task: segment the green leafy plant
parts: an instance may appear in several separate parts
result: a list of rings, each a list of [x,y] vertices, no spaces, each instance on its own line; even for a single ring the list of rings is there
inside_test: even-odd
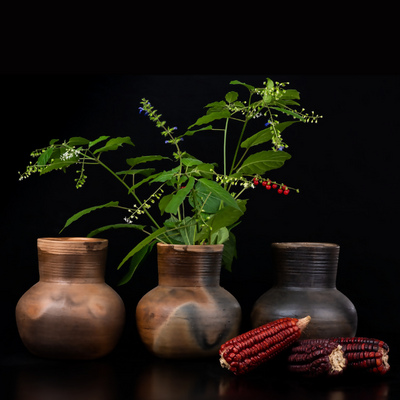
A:
[[[78,176],[75,180],[77,188],[81,188],[87,179],[85,168],[90,165],[99,165],[115,177],[135,200],[134,207],[122,207],[117,200],[83,210],[67,220],[63,229],[90,212],[109,207],[126,210],[125,222],[101,227],[90,232],[87,236],[92,237],[109,229],[136,229],[146,233],[146,237],[125,256],[118,268],[130,260],[130,266],[121,283],[125,283],[130,280],[139,264],[143,261],[157,242],[192,245],[215,244],[224,244],[223,264],[229,271],[236,253],[236,240],[232,230],[240,221],[246,210],[247,199],[242,198],[244,192],[260,183],[268,189],[273,188],[284,194],[298,190],[264,177],[266,172],[282,167],[291,156],[284,149],[289,146],[283,141],[282,132],[296,122],[317,122],[320,116],[295,110],[299,105],[300,94],[295,89],[285,89],[286,84],[267,79],[263,87],[257,88],[235,80],[229,84],[244,87],[249,91],[248,101],[240,102],[236,91],[230,91],[223,100],[205,105],[206,115],[202,116],[181,135],[176,135],[176,127],[170,128],[147,99],[142,99],[139,110],[160,128],[166,144],[173,146],[172,159],[159,155],[146,155],[127,159],[125,169],[115,172],[100,159],[103,153],[117,150],[124,145],[135,147],[130,137],[117,137],[101,136],[93,141],[80,137],[73,137],[62,143],[55,139],[50,141],[49,146],[35,151],[31,155],[38,158],[36,162],[30,164],[19,179],[24,179],[36,171],[42,175],[55,170],[65,170],[72,165],[79,165]],[[222,153],[222,171],[218,171],[218,164],[205,162],[181,149],[184,138],[208,133],[203,131],[221,131],[224,139]],[[250,121],[261,117],[266,119],[265,128],[249,137],[244,134]],[[168,159],[174,164],[171,169],[158,172],[148,164]],[[231,165],[227,163],[227,139],[237,141]],[[139,197],[140,187],[145,184],[156,188],[149,198],[143,199]],[[238,138],[227,132],[231,121],[238,121],[242,125]],[[151,205],[157,202],[163,222],[159,222],[150,211]],[[135,222],[145,216],[151,227]],[[278,115],[288,117],[292,120],[282,122],[278,120]],[[266,144],[268,149],[254,151]],[[209,123],[216,123],[222,126],[217,128]]]

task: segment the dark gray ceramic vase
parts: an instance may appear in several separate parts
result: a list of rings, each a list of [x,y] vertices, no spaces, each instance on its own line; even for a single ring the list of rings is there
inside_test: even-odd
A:
[[[274,286],[259,298],[253,307],[251,318],[252,328],[257,327],[274,320],[284,317],[302,318],[308,315],[312,318],[306,330],[304,338],[325,338],[339,336],[352,337],[356,335],[357,325],[357,312],[351,301],[342,293],[336,289],[336,279],[340,246],[328,243],[312,243],[294,242],[292,243],[272,243],[272,249],[274,280]]]

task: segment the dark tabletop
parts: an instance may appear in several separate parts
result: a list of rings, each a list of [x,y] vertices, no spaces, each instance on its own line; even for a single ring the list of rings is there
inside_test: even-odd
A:
[[[1,374],[1,398],[9,400],[17,399],[22,400],[81,400],[109,400],[132,399],[146,400],[247,399],[265,399],[350,400],[400,399],[400,366],[395,335],[386,335],[385,339],[391,347],[389,355],[390,371],[382,376],[366,374],[347,373],[335,378],[306,379],[286,372],[282,357],[273,360],[244,376],[234,376],[230,371],[221,368],[218,358],[199,360],[165,360],[156,358],[147,352],[140,343],[125,335],[115,350],[109,355],[99,360],[87,361],[66,361],[48,360],[32,356],[17,339],[12,343],[0,360]]]

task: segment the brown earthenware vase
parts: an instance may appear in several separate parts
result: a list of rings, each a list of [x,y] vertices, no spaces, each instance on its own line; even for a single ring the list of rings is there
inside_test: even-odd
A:
[[[125,320],[125,308],[121,298],[104,280],[108,240],[92,238],[42,238],[37,240],[40,280],[23,295],[16,306],[16,321],[21,340],[28,350],[35,355],[47,358],[64,359],[95,359],[110,353],[116,345],[122,332]]]
[[[169,245],[157,243],[158,259],[158,273],[159,285],[144,296],[137,305],[136,314],[137,327],[142,341],[148,350],[158,357],[178,359],[216,356],[221,345],[225,342],[238,334],[241,320],[241,308],[236,299],[227,291],[220,286],[220,275],[223,245]]]
[[[273,287],[259,298],[253,307],[251,315],[251,322],[253,328],[283,317],[301,318],[307,315],[311,315],[311,320],[305,332],[305,338],[325,338],[339,336],[351,337],[356,335],[357,325],[357,312],[351,301],[342,293],[336,289],[336,281],[339,253],[340,248],[337,244],[325,243],[311,243],[296,242],[292,243],[272,243],[272,250],[274,281]]]

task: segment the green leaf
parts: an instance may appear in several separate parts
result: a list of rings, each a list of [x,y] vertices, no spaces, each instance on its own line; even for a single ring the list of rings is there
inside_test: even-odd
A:
[[[279,99],[279,105],[285,105],[283,106],[293,105],[300,106],[300,104],[299,103],[292,100],[285,100]]]
[[[177,218],[173,215],[171,215],[170,218],[164,221],[164,226],[168,229],[166,230],[173,229],[176,227],[177,223],[179,223],[179,219]],[[170,232],[166,232],[167,234]]]
[[[270,127],[259,132],[242,142],[241,145],[242,148],[249,148],[253,146],[261,144],[271,140],[272,136],[272,128]],[[288,121],[276,125],[275,128],[280,132],[281,132],[288,127],[299,121]]]
[[[243,108],[247,107],[242,103],[243,102],[237,101],[233,104],[237,107],[239,108]]]
[[[273,98],[271,94],[266,93],[263,97],[264,106],[265,105],[266,105],[270,104]]]
[[[227,103],[224,101],[218,101],[220,102],[215,102],[207,104],[204,108],[208,108],[206,115],[211,115],[209,114],[220,112],[227,109]]]
[[[90,143],[90,141],[84,138],[80,137],[73,137],[69,139],[68,144],[70,146],[76,146],[85,145]]]
[[[154,179],[149,183],[158,182],[165,182],[173,178],[173,177],[180,169],[179,165],[178,167],[168,171],[164,171],[158,175],[155,179]]]
[[[240,209],[242,212],[244,214],[247,208],[246,209],[247,201],[249,200],[245,199],[241,200],[242,199],[238,199],[237,201]],[[230,229],[234,228],[232,227],[234,226],[230,227]]]
[[[220,111],[224,108],[225,108],[227,104],[226,103],[225,101],[216,101],[218,102],[213,102],[206,105],[204,108],[220,108],[219,112]]]
[[[181,175],[178,181],[177,182],[178,185],[184,186],[183,184],[188,180],[188,176],[184,175]]]
[[[203,162],[197,159],[193,158],[182,158],[182,163],[186,166],[193,166],[201,164],[203,164]]]
[[[168,204],[171,200],[173,196],[173,194],[169,194],[164,196],[163,196],[159,202],[159,207],[161,214],[162,215],[163,215]]]
[[[45,151],[45,152],[41,154],[37,162],[37,164],[41,166],[46,165],[49,159],[50,159],[54,149],[50,147]]]
[[[165,209],[165,212],[170,213],[175,215],[177,212],[179,207],[183,202],[190,191],[193,188],[195,180],[193,177],[190,177],[188,182],[185,188],[180,189],[172,198],[168,204]]]
[[[302,116],[296,113],[291,111],[292,110],[287,110],[283,108],[278,107],[274,107],[272,106],[269,108],[285,113],[285,114],[293,116],[293,117],[298,119],[303,122],[307,121]]]
[[[214,165],[212,164],[207,163],[203,163],[196,166],[190,171],[192,174],[196,174],[198,172],[199,175],[207,179],[212,180],[213,175]]]
[[[229,111],[228,110],[224,110],[219,112],[214,112],[200,118],[192,125],[187,129],[189,129],[196,125],[202,125],[213,121],[219,119],[225,118],[229,118],[231,115]]]
[[[279,130],[277,131],[282,132],[287,128],[293,124],[300,122],[298,121],[285,121],[287,122],[280,123],[275,126],[276,130]]]
[[[224,244],[229,238],[229,232],[227,228],[225,227],[223,227],[215,233],[212,234],[211,239],[211,243],[214,244]]]
[[[104,147],[95,150],[93,154],[97,154],[97,153],[109,151],[118,149],[123,144],[128,144],[134,146],[132,142],[130,137],[118,137],[109,140]]]
[[[90,148],[100,142],[105,140],[109,138],[109,136],[103,136],[99,137],[99,138],[95,140],[90,142],[88,147]]]
[[[235,81],[231,81],[230,84],[237,85],[242,85],[248,88],[249,91],[253,91],[254,90],[254,86],[249,85],[241,82],[237,80],[233,80]]]
[[[87,236],[87,237],[91,237],[95,236],[99,233],[110,229],[129,228],[139,230],[143,230],[145,227],[145,225],[140,225],[130,224],[124,223],[126,224],[116,224],[104,226],[100,228],[94,230],[90,232]]]
[[[143,175],[147,177],[151,175],[151,174],[155,172],[155,169],[153,168],[150,168],[146,169],[137,169],[122,171],[116,172],[116,175],[134,175],[139,174]]]
[[[195,198],[191,197],[189,198],[189,202],[192,207],[195,207],[195,203],[197,204],[197,208],[201,206],[205,213],[212,214],[216,213],[220,209],[221,202],[220,198],[212,194],[208,188],[199,181],[195,184],[195,192],[194,194]]]
[[[78,219],[84,215],[85,215],[95,210],[108,207],[117,207],[119,203],[118,201],[116,202],[110,202],[102,205],[89,208],[83,210],[75,214],[70,218],[67,221],[65,225],[60,232],[61,233],[65,228]]]
[[[224,247],[222,257],[222,264],[227,270],[231,272],[232,268],[233,258],[237,258],[236,243],[236,239],[234,235],[230,230],[229,232],[229,236],[228,240],[224,243]]]
[[[52,139],[49,143],[49,145],[52,145],[59,141],[59,139]]]
[[[212,130],[212,127],[213,126],[209,125],[205,127],[200,129],[191,131],[187,131],[184,135],[178,137],[187,136],[191,136],[195,133],[201,131],[208,130]]]
[[[158,177],[162,173],[157,173],[152,175],[140,181],[132,186],[129,190],[128,194],[135,190],[135,189],[139,187],[145,183],[153,180]],[[152,183],[151,181],[150,183]]]
[[[76,164],[77,160],[77,156],[72,158],[68,160],[62,161],[60,159],[56,159],[39,173],[42,175],[56,169],[63,169],[65,173],[65,168],[66,168],[71,165]]]
[[[222,228],[227,227],[235,223],[243,214],[242,210],[229,206],[228,206],[221,209],[208,220],[207,223],[208,226],[205,226],[202,230],[196,237],[196,241],[199,241],[205,239],[209,236],[210,232],[212,233],[216,232]]]
[[[188,217],[187,217],[176,226],[180,229],[179,230],[180,234],[183,240],[184,244],[188,245],[192,245],[196,243],[194,243],[196,228],[196,223],[192,218]]]
[[[145,239],[142,241],[129,252],[121,262],[117,268],[118,269],[120,269],[122,265],[124,265],[127,260],[133,256],[145,246],[147,245],[155,239],[164,234],[166,230],[166,227],[164,226],[151,234]]]
[[[208,107],[208,110],[206,111],[206,115],[209,115],[213,113],[220,112],[227,109],[227,103],[224,101],[220,101],[222,102],[209,103],[213,106],[208,105],[204,108]]]
[[[253,146],[264,143],[272,139],[272,135],[271,128],[266,128],[250,137],[244,141],[242,142],[240,146],[247,149]]]
[[[239,209],[239,207],[236,201],[229,192],[224,189],[224,188],[214,181],[203,178],[199,179],[199,181],[205,186],[207,190],[213,194],[216,197],[223,201],[225,204],[237,209]]]
[[[236,209],[232,207],[228,206],[218,211],[209,221],[213,231],[215,231],[233,224],[244,214],[240,209]]]
[[[272,89],[274,86],[274,82],[269,78],[267,78],[267,89]]]
[[[238,93],[234,91],[230,91],[232,92],[227,93],[225,97],[225,98],[228,103],[232,103],[237,100],[238,96]]]
[[[276,169],[282,167],[285,161],[291,158],[290,154],[283,151],[274,151],[270,150],[268,151],[264,151],[254,154],[250,156],[244,161],[242,165],[238,170],[244,173],[249,174],[257,174],[261,175],[270,170]]]
[[[132,256],[128,272],[125,275],[118,284],[118,286],[122,285],[128,282],[132,277],[134,273],[140,264],[142,264],[151,252],[153,247],[154,246],[156,242],[152,242],[145,246],[139,251],[136,254]]]
[[[166,234],[171,242],[175,244],[184,244],[184,241],[177,227],[178,227],[181,222],[178,218],[177,219],[172,213],[170,218],[164,221],[164,225],[167,229]]]
[[[148,162],[161,160],[164,159],[169,159],[168,157],[164,157],[159,155],[152,155],[148,156],[144,156],[135,158],[130,158],[126,160],[127,164],[131,166],[132,167],[142,163]]]
[[[300,99],[300,95],[298,91],[293,89],[287,89],[281,98],[282,99]]]

